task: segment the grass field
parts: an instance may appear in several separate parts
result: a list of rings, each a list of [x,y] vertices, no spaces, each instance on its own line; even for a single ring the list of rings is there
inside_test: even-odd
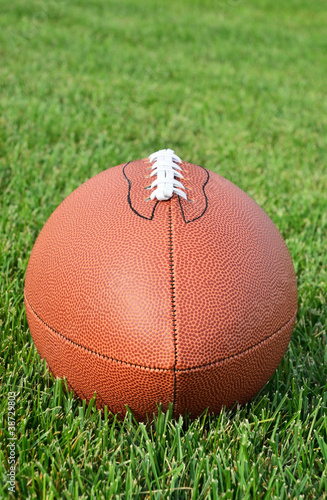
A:
[[[0,0],[1,107],[0,124],[0,213],[1,361],[0,498],[14,498],[7,481],[10,464],[8,401],[9,393],[15,392],[15,424],[16,494],[19,498],[74,499],[321,499],[327,498],[327,350],[326,346],[327,304],[327,133],[327,43],[326,39],[327,7],[323,0],[275,0],[169,0],[161,3],[148,0],[37,0]],[[190,421],[160,414],[151,425],[138,425],[129,414],[123,424],[101,416],[92,402],[88,407],[65,393],[63,383],[50,377],[32,342],[25,315],[23,301],[24,277],[28,259],[37,235],[54,209],[69,193],[87,179],[110,166],[146,156],[162,147],[172,147],[180,157],[214,170],[240,186],[262,206],[280,230],[291,253],[298,279],[299,311],[291,344],[275,375],[251,404],[232,413]]]

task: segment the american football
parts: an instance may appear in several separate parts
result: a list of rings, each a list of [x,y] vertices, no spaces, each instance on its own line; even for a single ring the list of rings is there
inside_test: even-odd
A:
[[[231,182],[204,167],[183,161],[170,148],[154,152],[147,158],[130,162],[105,170],[83,184],[65,199],[47,221],[35,243],[27,268],[25,286],[25,305],[30,331],[38,351],[55,377],[65,377],[69,386],[77,396],[88,401],[96,395],[97,405],[123,417],[128,406],[139,421],[157,412],[158,403],[165,412],[171,403],[174,416],[187,413],[196,418],[207,409],[216,415],[223,408],[245,403],[253,398],[268,381],[278,366],[290,341],[297,310],[297,290],[295,273],[289,252],[276,226],[256,202]]]

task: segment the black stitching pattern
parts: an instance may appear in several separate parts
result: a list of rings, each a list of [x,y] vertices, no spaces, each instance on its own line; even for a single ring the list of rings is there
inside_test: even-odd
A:
[[[147,220],[153,220],[155,212],[155,210],[159,202],[159,200],[155,203],[151,216],[152,217],[147,217],[141,214],[134,209],[131,202],[131,196],[130,196],[132,184],[131,180],[127,177],[127,175],[125,171],[125,168],[132,162],[128,162],[128,163],[124,165],[123,170],[123,174],[128,183],[129,188],[128,189],[127,200],[130,207],[133,212],[140,217]]]
[[[170,372],[174,370],[174,369],[162,368],[148,367],[127,362],[115,359],[83,346],[71,340],[64,336],[60,333],[55,330],[42,320],[38,314],[36,313],[25,295],[25,299],[31,310],[37,319],[43,324],[50,330],[64,340],[73,345],[83,350],[91,353],[103,359],[107,359],[109,361],[115,362],[122,365],[153,371],[166,372]],[[186,372],[200,369],[219,364],[247,353],[263,344],[267,342],[276,335],[292,321],[296,315],[296,311],[289,320],[280,328],[265,339],[245,350],[241,352],[226,358],[201,365],[189,368],[179,369],[175,369],[175,374],[176,372]]]
[[[209,171],[200,165],[196,165],[199,167],[203,169],[206,173],[207,174],[207,178],[202,187],[203,192],[205,199],[205,207],[203,211],[199,216],[194,218],[195,219],[186,220],[184,211],[182,201],[180,197],[178,197],[179,203],[181,210],[184,222],[187,224],[194,221],[199,219],[203,216],[206,211],[208,207],[208,199],[205,190],[205,188],[209,180],[210,174],[209,176]]]

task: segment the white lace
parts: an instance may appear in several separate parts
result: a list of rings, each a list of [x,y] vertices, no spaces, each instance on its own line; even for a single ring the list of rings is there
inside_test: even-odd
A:
[[[176,155],[175,155],[173,150],[169,149],[163,149],[151,154],[149,157],[151,164],[154,160],[150,177],[156,175],[157,177],[151,184],[151,189],[156,188],[151,194],[150,199],[158,198],[156,200],[169,200],[175,193],[185,199],[187,199],[185,192],[181,189],[185,189],[182,183],[175,178],[184,178],[181,173],[182,169],[178,164],[183,161]]]

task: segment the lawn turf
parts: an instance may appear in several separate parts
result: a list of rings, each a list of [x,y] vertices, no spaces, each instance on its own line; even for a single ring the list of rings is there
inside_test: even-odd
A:
[[[2,14],[0,21],[0,182],[1,204],[0,254],[1,404],[0,497],[15,497],[8,492],[8,392],[16,392],[16,490],[19,498],[70,499],[94,498],[117,499],[327,499],[327,350],[326,346],[327,188],[327,89],[327,7],[325,1],[211,0],[169,0],[161,3],[148,0],[50,0],[0,2]],[[276,373],[253,402],[235,412],[189,421],[160,414],[151,425],[137,425],[129,414],[122,424],[98,413],[92,401],[88,407],[65,392],[63,382],[54,380],[37,354],[28,329],[23,302],[24,276],[28,259],[38,233],[57,205],[82,182],[108,167],[145,156],[162,147],[170,147],[184,159],[220,173],[254,197],[279,228],[291,252],[298,280],[299,308],[296,325],[290,346]]]

